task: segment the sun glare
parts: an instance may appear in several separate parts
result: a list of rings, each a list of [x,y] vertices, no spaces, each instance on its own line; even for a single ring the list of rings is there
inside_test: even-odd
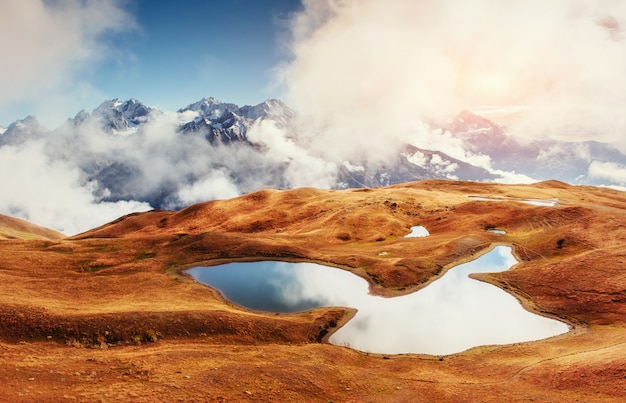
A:
[[[481,106],[486,105],[503,106],[518,102],[520,92],[514,80],[511,76],[495,72],[472,72],[465,76],[461,91],[463,97],[470,105],[466,106]]]

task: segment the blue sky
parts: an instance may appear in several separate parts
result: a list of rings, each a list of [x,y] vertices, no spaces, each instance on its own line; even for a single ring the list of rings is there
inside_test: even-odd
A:
[[[272,83],[272,69],[288,56],[279,43],[286,33],[288,17],[301,8],[300,0],[105,0],[90,2],[81,1],[31,0],[27,2],[4,2],[0,4],[0,35],[13,38],[14,42],[0,41],[0,51],[6,62],[0,69],[0,127],[29,115],[36,115],[45,126],[54,127],[83,108],[90,111],[106,99],[119,98],[123,99],[136,98],[145,103],[163,110],[172,111],[208,96],[239,104],[255,104],[279,95],[279,91]]]
[[[595,0],[512,0],[436,1],[390,0],[281,0],[5,0],[0,2],[0,127],[31,114],[52,129],[82,109],[90,111],[107,99],[132,97],[164,111],[174,111],[207,96],[239,104],[255,104],[277,96],[321,130],[332,140],[345,139],[345,145],[354,146],[354,133],[369,133],[362,147],[376,149],[388,143],[388,133],[410,135],[413,120],[438,121],[465,109],[511,114],[516,121],[509,131],[516,136],[554,137],[569,140],[594,139],[625,144],[626,121],[623,111],[626,100],[626,2]],[[281,88],[272,87],[275,66],[281,64]],[[294,37],[287,50],[279,40],[287,35]],[[401,125],[390,129],[389,122]],[[375,132],[378,142],[371,144]]]
[[[130,98],[134,97],[146,103],[169,110],[182,107],[203,97],[213,96],[224,101],[242,104],[254,104],[276,95],[276,89],[272,88],[272,69],[285,55],[278,46],[289,14],[299,7],[299,0],[233,0],[211,1],[202,0],[162,1],[138,0],[130,3],[128,9],[137,18],[138,28],[115,38],[114,44],[121,52],[119,56],[108,61],[98,71],[93,83],[110,97]]]

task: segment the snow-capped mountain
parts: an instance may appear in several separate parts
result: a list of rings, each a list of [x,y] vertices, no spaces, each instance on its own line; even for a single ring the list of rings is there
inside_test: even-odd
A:
[[[280,124],[286,124],[288,120],[293,119],[295,113],[280,101],[272,99],[257,105],[240,107],[234,104],[221,102],[213,98],[205,98],[177,111],[184,116],[193,116],[193,120],[181,125],[180,129],[181,133],[201,133],[212,145],[223,144],[239,144],[244,143],[251,145],[247,137],[247,132],[254,122],[261,119],[271,119]]]
[[[467,110],[464,110],[453,118],[451,122],[444,128],[458,138],[462,139],[466,145],[468,150],[473,152],[485,154],[497,158],[507,154],[511,151],[510,139],[507,136],[503,128],[487,119],[473,113]]]
[[[411,145],[405,145],[396,157],[384,163],[361,162],[359,166],[346,160],[339,168],[337,188],[377,187],[424,179],[446,179],[482,181],[496,180],[497,176],[484,169],[451,157],[442,152],[421,149]]]
[[[103,129],[115,134],[128,135],[134,133],[139,126],[147,122],[150,116],[155,110],[134,99],[123,101],[119,99],[115,99],[104,102],[98,107],[90,115],[84,111],[80,111],[74,119],[76,124],[80,124],[91,117],[98,120]]]
[[[224,103],[212,97],[204,98],[198,101],[178,110],[177,113],[193,112],[197,113],[198,117],[206,118],[210,120],[218,119],[228,113],[238,110],[240,108],[236,104],[228,103]]]
[[[507,134],[506,129],[469,111],[463,111],[445,126],[433,131],[431,146],[422,145],[419,138],[412,144],[400,144],[391,157],[374,161],[356,157],[342,161],[330,160],[323,152],[311,153],[299,132],[296,113],[279,100],[269,100],[253,106],[240,106],[205,97],[173,113],[165,113],[149,107],[134,99],[105,101],[91,112],[82,111],[52,131],[42,127],[33,116],[14,122],[0,136],[0,147],[10,145],[18,148],[28,141],[42,142],[45,161],[64,163],[89,190],[96,202],[140,201],[154,208],[176,209],[199,201],[227,197],[268,187],[283,188],[302,186],[341,188],[382,186],[423,179],[450,179],[484,181],[501,181],[505,176],[538,180],[557,179],[572,183],[593,184],[624,184],[612,182],[605,177],[590,177],[591,164],[616,164],[626,167],[626,157],[611,145],[594,142],[575,143],[547,140],[521,143]],[[455,152],[438,143],[437,136],[454,140],[464,153]],[[269,123],[270,131],[249,135],[265,123]]]
[[[34,116],[28,116],[22,120],[18,120],[9,125],[0,135],[0,146],[6,145],[10,145],[14,146],[22,144],[27,141],[41,138],[49,131],[44,127],[42,126]]]
[[[243,191],[256,190],[259,186],[288,187],[282,176],[285,168],[280,161],[276,161],[259,151],[259,145],[248,140],[247,133],[255,123],[265,119],[271,119],[278,125],[284,124],[295,115],[288,107],[278,100],[269,100],[257,105],[240,107],[231,103],[224,103],[214,98],[205,98],[177,111],[174,127],[163,112],[150,108],[133,99],[123,102],[118,100],[106,101],[91,113],[82,111],[63,127],[56,129],[51,137],[62,138],[59,153],[83,141],[84,146],[74,151],[73,159],[99,199],[106,201],[137,200],[150,203],[154,208],[176,208],[184,206],[187,193],[179,195],[180,189],[193,188],[198,183],[213,175],[226,175],[226,180]],[[92,131],[85,140],[83,135],[94,122],[105,134],[98,146],[90,149],[89,145],[99,136]],[[152,140],[155,131],[168,134],[169,145]],[[150,126],[146,124],[163,118],[163,123]],[[111,150],[102,149],[103,144],[111,146]],[[168,167],[164,172],[155,172],[162,167]],[[246,168],[252,162],[254,166]]]
[[[622,154],[612,146],[594,141],[576,142],[557,141],[550,139],[534,140],[522,143],[515,138],[507,135],[506,130],[498,125],[469,111],[463,111],[453,119],[446,128],[456,138],[462,139],[468,150],[486,155],[490,157],[493,168],[501,170],[516,171],[537,179],[555,179],[574,184],[578,183],[593,185],[607,184],[602,180],[588,176],[589,167],[592,162],[626,164],[626,156]]]
[[[295,118],[295,112],[281,101],[276,99],[271,99],[254,106],[244,106],[238,110],[238,114],[243,117],[250,120],[265,119],[270,118],[276,122],[283,125],[289,123],[289,120]]]

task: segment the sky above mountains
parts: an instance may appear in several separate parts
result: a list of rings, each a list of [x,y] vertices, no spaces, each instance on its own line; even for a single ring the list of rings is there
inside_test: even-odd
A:
[[[248,137],[265,145],[269,151],[261,156],[279,165],[288,163],[288,186],[328,186],[333,176],[348,161],[382,163],[398,156],[400,148],[407,143],[425,150],[440,151],[457,160],[492,171],[492,160],[480,148],[470,149],[464,141],[438,129],[465,108],[506,121],[508,134],[522,140],[554,138],[569,141],[596,140],[609,143],[626,153],[626,73],[626,0],[448,0],[428,1],[406,0],[176,0],[0,0],[0,127],[33,114],[49,129],[54,129],[81,110],[91,111],[108,98],[135,99],[169,113],[207,96],[238,104],[256,104],[268,98],[280,98],[297,112],[297,122],[287,128],[265,121],[251,129]],[[198,179],[179,192],[180,199],[190,201],[226,197],[245,191],[231,180],[255,171],[248,155],[230,159],[249,163],[239,171],[205,171],[211,151],[232,158],[233,149],[222,149],[180,141],[174,114],[164,114],[163,119],[146,127],[146,136],[120,140],[95,127],[77,133],[59,131],[47,139],[0,147],[0,169],[14,174],[0,176],[0,188],[11,189],[0,197],[0,213],[18,216],[71,233],[133,211],[152,207],[140,200],[105,201],[94,193],[94,183],[66,157],[73,148],[100,156],[115,156],[123,162],[137,161],[136,171],[147,173],[142,184],[167,180],[178,184],[181,177]],[[610,178],[619,185],[626,183],[626,166],[621,161],[607,161],[595,175]],[[570,149],[593,167],[588,147],[578,142]],[[541,150],[540,157],[548,161],[563,150]],[[96,162],[87,158],[79,162],[89,166],[110,162],[106,157]],[[146,151],[144,140],[160,152],[159,159]],[[506,171],[509,181],[531,179]],[[55,138],[60,139],[56,150],[48,146]]]
[[[484,0],[466,1],[288,0],[160,1],[142,0],[9,0],[0,2],[0,126],[30,114],[36,115],[43,124],[52,128],[81,109],[91,110],[105,99],[134,97],[153,107],[171,111],[208,96],[240,104],[255,104],[272,97],[280,98],[303,115],[315,138],[323,128],[324,136],[353,144],[356,133],[370,132],[364,147],[385,146],[389,133],[410,133],[416,124],[445,118],[467,107],[497,117],[512,111],[520,118],[509,130],[522,137],[556,137],[574,140],[593,138],[626,146],[621,138],[626,126],[622,111],[626,101],[626,42],[626,0],[520,0],[510,1]],[[388,122],[401,122],[390,129]]]
[[[267,99],[278,95],[276,89],[272,87],[272,70],[280,61],[283,56],[280,44],[287,27],[288,18],[301,6],[298,0],[246,0],[200,1],[196,0],[166,1],[137,0],[129,2],[127,11],[136,18],[137,28],[122,35],[114,42],[127,54],[109,60],[99,70],[95,83],[96,87],[106,89],[107,94],[124,99],[135,98],[163,110],[173,111],[199,99],[210,96],[229,102],[240,104],[257,104]]]
[[[105,99],[134,97],[149,105],[165,110],[173,111],[201,98],[211,96],[230,102],[253,105],[278,94],[272,86],[272,70],[284,56],[280,45],[289,17],[301,7],[298,0],[226,0],[222,1],[184,0],[171,1],[157,0],[26,0],[8,0],[0,3],[0,51],[3,55],[0,67],[0,127],[29,115],[36,115],[45,125],[53,128],[82,109],[92,110]]]

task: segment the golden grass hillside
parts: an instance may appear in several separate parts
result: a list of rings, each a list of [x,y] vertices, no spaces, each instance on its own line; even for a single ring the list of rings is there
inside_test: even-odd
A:
[[[416,401],[619,401],[626,397],[626,194],[608,189],[570,186],[555,181],[529,185],[507,185],[444,181],[424,181],[381,188],[337,191],[311,189],[265,190],[232,199],[198,204],[177,212],[155,211],[130,215],[77,236],[61,239],[0,241],[0,377],[7,386],[0,393],[2,401]],[[187,268],[236,260],[314,261],[350,271],[369,280],[372,293],[391,296],[419,290],[451,267],[485,252],[496,244],[511,245],[520,263],[507,272],[479,276],[515,295],[527,309],[567,321],[574,330],[564,335],[535,342],[501,346],[484,346],[449,356],[367,354],[327,344],[327,337],[353,313],[347,308],[322,308],[295,314],[275,314],[247,311],[226,301],[185,274]],[[414,225],[424,225],[432,235],[418,239],[403,238]],[[555,206],[533,206],[519,201],[526,198],[559,200]],[[499,201],[476,201],[468,196],[497,197]],[[506,230],[504,236],[487,231],[495,228]]]
[[[3,215],[0,214],[0,240],[21,239],[26,239],[30,240],[35,239],[42,239],[57,240],[65,237],[65,235],[59,232],[46,228],[35,225],[23,220]]]

